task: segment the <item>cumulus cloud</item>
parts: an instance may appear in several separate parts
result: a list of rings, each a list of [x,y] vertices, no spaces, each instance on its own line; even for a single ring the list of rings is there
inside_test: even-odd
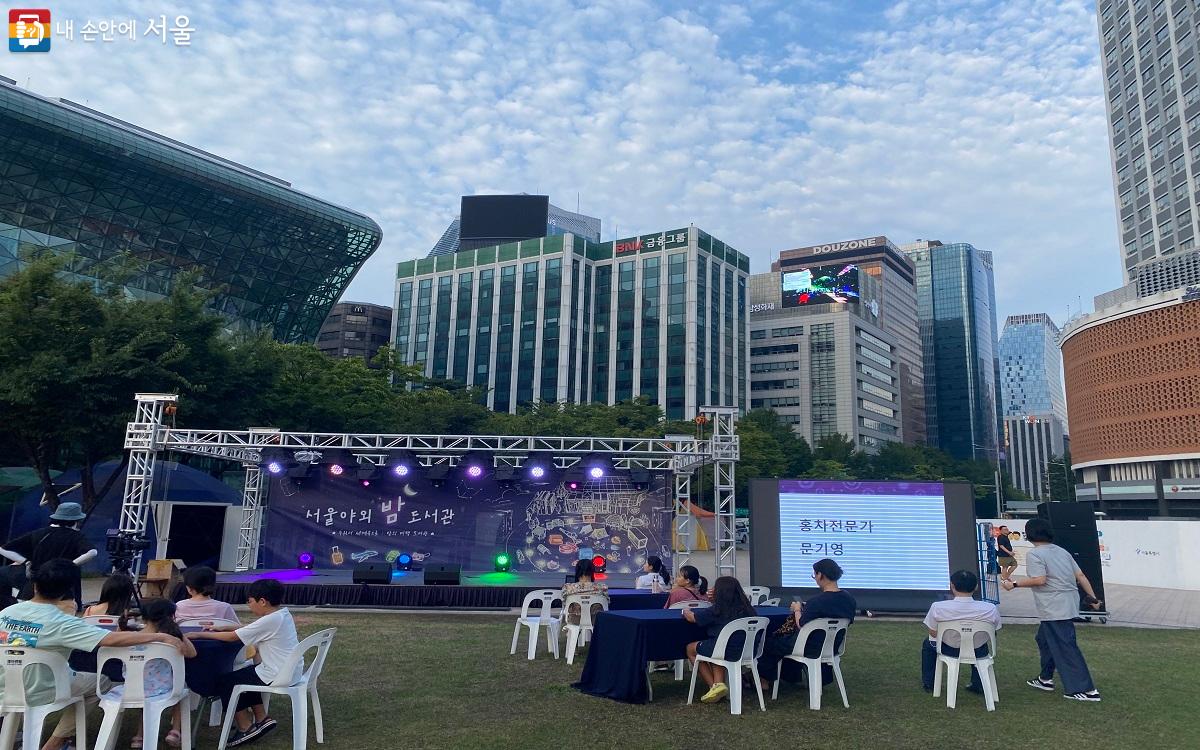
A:
[[[467,2],[463,0],[328,4],[309,1],[237,4],[212,0],[167,8],[158,3],[99,1],[56,4],[55,17],[76,19],[77,39],[58,42],[50,55],[9,55],[3,72],[40,93],[69,98],[293,182],[297,188],[365,212],[385,227],[384,244],[351,285],[347,298],[391,303],[394,263],[427,253],[457,209],[460,193],[539,190],[570,209],[580,193],[583,210],[605,220],[605,238],[695,223],[749,254],[758,272],[783,248],[882,233],[901,243],[918,237],[970,242],[995,253],[1000,314],[1045,310],[1061,320],[1067,304],[1116,286],[1120,276],[1094,15],[1090,2],[896,3],[869,12],[822,1],[664,4],[641,0]],[[83,20],[157,17],[187,13],[197,30],[191,47],[181,48],[152,39],[84,43],[77,36]]]

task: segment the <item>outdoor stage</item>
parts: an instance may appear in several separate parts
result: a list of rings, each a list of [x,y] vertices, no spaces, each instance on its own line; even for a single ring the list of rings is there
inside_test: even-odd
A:
[[[565,573],[524,572],[462,571],[460,585],[425,585],[423,571],[393,571],[391,584],[353,584],[351,569],[310,570],[277,569],[238,573],[219,573],[214,598],[234,604],[245,604],[246,590],[251,582],[265,578],[276,578],[285,585],[285,604],[292,606],[316,606],[394,608],[513,608],[521,606],[524,596],[530,591],[543,588],[560,589],[566,580]],[[636,576],[612,574],[603,581],[611,588],[633,588]]]

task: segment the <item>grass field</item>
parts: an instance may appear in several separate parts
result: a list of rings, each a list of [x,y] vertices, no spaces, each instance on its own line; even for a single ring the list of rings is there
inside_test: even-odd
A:
[[[1101,704],[1080,704],[1023,685],[1038,669],[1032,626],[1007,626],[1000,632],[998,674],[1000,701],[997,712],[986,713],[981,698],[960,690],[957,710],[919,689],[920,624],[866,621],[853,625],[843,665],[851,706],[844,710],[833,688],[827,689],[821,712],[809,711],[805,692],[787,685],[763,713],[748,695],[744,716],[730,716],[727,703],[685,706],[687,685],[662,672],[655,675],[653,704],[634,706],[584,695],[569,687],[582,671],[583,654],[572,667],[544,656],[530,663],[523,656],[523,641],[516,656],[508,655],[513,616],[297,613],[296,620],[302,636],[324,627],[340,628],[319,689],[326,719],[326,747],[335,750],[401,748],[746,748],[884,748],[888,750],[946,748],[1100,748],[1179,749],[1200,748],[1195,716],[1200,686],[1200,635],[1194,631],[1138,630],[1096,625],[1080,626],[1079,639],[1104,700]],[[290,749],[291,725],[286,700],[272,703],[280,730],[253,746],[273,750]],[[203,727],[198,748],[216,747],[216,730]]]

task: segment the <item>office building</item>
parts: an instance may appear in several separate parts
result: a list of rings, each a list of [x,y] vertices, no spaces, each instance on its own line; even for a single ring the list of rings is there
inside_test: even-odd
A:
[[[999,418],[997,340],[992,254],[965,243],[944,244],[935,240],[902,245],[901,249],[915,263],[918,318],[924,358],[925,403],[929,443],[961,459],[1000,460],[998,433]]]
[[[548,202],[546,196],[519,194],[517,195],[463,196],[459,215],[452,221],[426,257],[453,253],[463,250],[546,236],[563,235],[569,233],[594,243],[601,241],[601,223],[600,219],[560,208]],[[463,235],[463,222],[467,224],[467,235]]]
[[[1054,416],[1062,425],[1067,423],[1066,403],[1061,374],[1061,354],[1058,343],[1060,331],[1046,313],[1008,316],[999,338],[998,351],[1001,378],[1000,382],[1003,417],[1022,417],[1034,415]]]
[[[874,280],[873,293],[854,304],[867,306],[871,316],[887,334],[896,347],[894,359],[898,366],[897,375],[900,393],[899,407],[903,420],[903,438],[905,443],[920,444],[927,441],[926,427],[924,367],[917,313],[914,264],[885,236],[875,236],[866,238],[809,246],[783,251],[772,265],[772,272],[791,272],[810,267],[838,264],[853,264],[859,269],[859,273]]]
[[[423,363],[427,376],[454,379],[482,390],[490,409],[507,412],[535,402],[595,402],[611,404],[642,396],[662,408],[669,419],[692,419],[703,405],[745,406],[747,402],[747,257],[694,226],[598,244],[572,234],[554,235],[399,263],[393,341],[399,356],[407,363]]]
[[[382,305],[352,302],[335,304],[321,327],[316,343],[317,348],[327,355],[340,358],[357,357],[370,363],[378,353],[379,349],[390,342],[392,309]]]
[[[798,270],[757,274],[750,277],[750,408],[770,408],[814,446],[826,437],[841,433],[865,451],[876,452],[883,443],[903,440],[905,422],[902,411],[899,347],[896,337],[880,324],[878,299],[881,282],[850,264],[838,263],[831,266],[809,266]]]
[[[1066,325],[1061,340],[1071,432],[1072,467],[1078,481],[1076,498],[1093,501],[1111,517],[1200,516],[1200,286],[1139,297],[1076,319]]]
[[[1098,0],[1097,7],[1110,142],[1110,151],[1125,282],[1137,280],[1145,264],[1196,248],[1197,192],[1200,187],[1200,90],[1196,44],[1196,3],[1192,0]]]
[[[146,299],[166,296],[179,273],[200,272],[188,282],[211,292],[210,309],[227,317],[230,329],[267,330],[284,342],[313,342],[328,312],[362,264],[380,244],[380,227],[366,216],[294,190],[289,183],[66,100],[41,97],[16,86],[10,79],[0,79],[0,277],[17,271],[29,253],[52,252],[65,258],[65,276],[93,283],[109,269],[121,268],[127,293]]]
[[[1063,422],[1056,416],[1045,414],[1024,416],[1005,416],[1003,424],[1007,471],[1013,485],[1027,494],[1033,501],[1066,500],[1066,497],[1051,497],[1049,490],[1051,486],[1050,472],[1055,472],[1069,484],[1074,483],[1065,460],[1067,445]]]

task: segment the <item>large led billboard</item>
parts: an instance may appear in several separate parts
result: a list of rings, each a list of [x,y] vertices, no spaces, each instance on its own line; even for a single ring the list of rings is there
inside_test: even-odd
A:
[[[818,304],[843,303],[858,299],[860,295],[858,267],[852,264],[845,265],[817,266],[782,273],[782,306],[786,308]]]

